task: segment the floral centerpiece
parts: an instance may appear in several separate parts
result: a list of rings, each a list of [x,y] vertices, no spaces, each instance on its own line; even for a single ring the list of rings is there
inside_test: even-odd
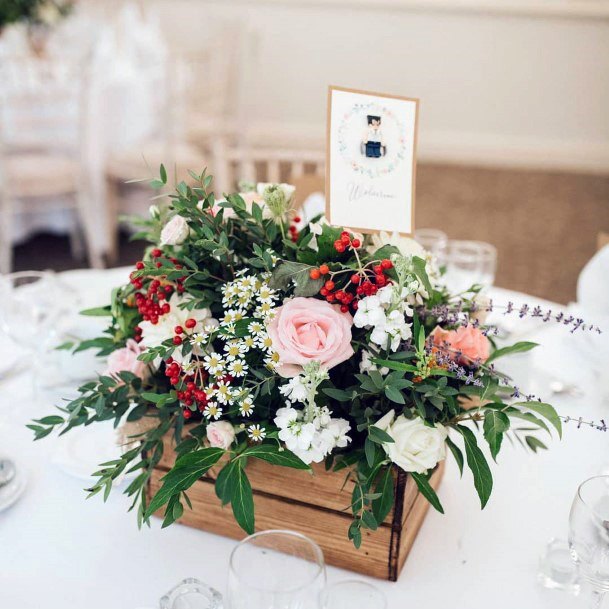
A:
[[[532,399],[522,399],[507,377],[494,368],[497,360],[512,353],[530,350],[535,344],[527,341],[495,349],[492,328],[483,325],[485,308],[476,285],[464,294],[449,294],[433,257],[412,240],[394,235],[361,235],[326,223],[322,216],[305,225],[292,209],[294,189],[288,185],[260,184],[255,192],[228,195],[219,202],[210,191],[211,176],[192,174],[195,186],[180,183],[164,208],[154,206],[139,235],[152,243],[130,275],[130,283],[113,291],[111,305],[83,313],[111,317],[105,336],[78,344],[76,350],[94,348],[109,358],[107,373],[79,387],[79,396],[54,414],[31,423],[36,438],[100,421],[139,422],[122,457],[102,465],[89,494],[108,493],[124,472],[139,472],[124,491],[133,498],[140,524],[163,507],[167,526],[182,515],[190,486],[217,465],[216,492],[222,504],[231,504],[236,521],[250,534],[255,528],[254,503],[246,466],[248,459],[260,459],[277,466],[304,469],[323,461],[327,470],[347,469],[354,483],[351,509],[353,520],[346,534],[359,547],[363,529],[375,529],[386,517],[394,503],[393,469],[406,470],[428,501],[440,512],[444,509],[428,478],[440,461],[451,455],[461,470],[468,465],[483,508],[490,498],[493,478],[480,442],[484,441],[495,460],[507,435],[514,436],[533,451],[546,447],[532,430],[561,432],[561,420],[551,405]],[[163,452],[163,438],[169,431],[174,435],[179,456],[156,495],[147,503],[145,487]],[[167,178],[164,168],[153,186],[164,188]]]

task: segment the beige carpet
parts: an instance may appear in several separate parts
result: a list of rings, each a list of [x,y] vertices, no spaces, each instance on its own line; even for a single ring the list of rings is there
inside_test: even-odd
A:
[[[451,238],[484,240],[494,244],[498,249],[497,285],[529,293],[563,303],[575,299],[577,275],[596,250],[598,233],[609,232],[609,176],[599,176],[545,172],[420,164],[417,173],[416,226],[442,228]]]

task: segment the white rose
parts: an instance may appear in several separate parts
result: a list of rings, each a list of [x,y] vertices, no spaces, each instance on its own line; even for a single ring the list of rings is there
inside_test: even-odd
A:
[[[161,232],[161,245],[179,245],[185,241],[189,234],[189,227],[185,219],[181,216],[175,215],[163,228]]]
[[[235,438],[235,432],[232,424],[227,421],[216,421],[208,424],[206,431],[208,441],[212,447],[221,448],[225,450],[229,449]]]
[[[403,414],[395,419],[395,411],[391,410],[374,425],[384,431],[394,439],[394,443],[382,444],[391,461],[406,471],[424,474],[446,457],[446,446],[445,442],[448,435],[446,428],[440,424],[430,427],[426,425],[421,418],[407,419]]]

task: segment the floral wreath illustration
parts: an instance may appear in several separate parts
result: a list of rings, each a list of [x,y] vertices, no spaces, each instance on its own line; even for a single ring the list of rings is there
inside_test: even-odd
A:
[[[338,139],[339,151],[341,155],[354,171],[362,175],[370,178],[374,178],[386,175],[392,173],[395,169],[406,156],[406,139],[404,135],[405,130],[402,123],[391,109],[384,107],[379,107],[376,103],[372,102],[367,104],[357,103],[344,115],[341,123],[338,129]],[[374,112],[380,114],[384,117],[394,121],[397,125],[399,134],[398,141],[398,149],[391,162],[384,166],[370,167],[355,159],[350,155],[348,146],[346,140],[349,122],[353,116],[363,114],[368,114]]]

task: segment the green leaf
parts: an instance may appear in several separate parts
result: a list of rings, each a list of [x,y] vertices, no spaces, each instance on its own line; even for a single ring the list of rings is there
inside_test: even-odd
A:
[[[254,457],[268,462],[272,464],[296,469],[307,470],[311,470],[311,467],[305,463],[293,453],[285,448],[280,448],[277,444],[265,443],[247,447],[238,457]]]
[[[546,403],[534,401],[527,402],[519,402],[512,404],[512,406],[524,408],[532,411],[543,417],[551,423],[557,431],[559,438],[562,438],[562,425],[561,420],[553,406]]]
[[[453,455],[456,462],[459,468],[462,477],[464,465],[464,459],[463,454],[460,448],[454,443],[450,437],[446,437],[446,442]]]
[[[488,443],[493,458],[496,462],[496,457],[500,450],[503,437],[503,434],[509,429],[510,425],[509,417],[503,412],[496,410],[486,410],[485,415],[483,428],[484,430],[484,436]]]
[[[372,358],[372,362],[376,365],[382,367],[386,367],[392,370],[402,371],[409,372],[417,372],[418,368],[410,364],[392,360],[388,360],[376,358]]]
[[[362,518],[362,523],[367,529],[375,531],[378,527],[378,523],[373,513],[368,510],[363,511],[361,516]]]
[[[382,523],[386,518],[392,509],[394,502],[394,479],[391,466],[388,466],[378,481],[375,487],[375,492],[380,493],[380,497],[372,502],[372,509],[378,523]]]
[[[335,388],[325,388],[321,390],[327,395],[333,399],[340,402],[349,402],[353,400],[353,391],[347,391]]]
[[[540,440],[534,436],[525,436],[525,440],[530,449],[535,452],[540,449],[547,450],[547,446]]]
[[[375,426],[369,426],[368,431],[370,440],[378,444],[390,443],[394,443],[394,439],[386,432]]]
[[[160,167],[160,178],[163,184],[166,184],[167,182],[167,173],[165,168],[163,164],[161,164]]]
[[[111,307],[109,306],[91,308],[80,311],[80,315],[87,316],[103,316],[103,317],[112,315],[111,311]]]
[[[485,457],[479,447],[474,433],[468,428],[458,424],[457,429],[462,435],[464,439],[467,462],[468,466],[472,472],[474,480],[474,485],[481,501],[481,507],[484,508],[492,492],[493,481],[491,472]]]
[[[286,262],[284,261],[275,268],[272,274],[269,284],[272,289],[288,289],[293,281],[295,286],[294,291],[294,296],[310,297],[316,295],[324,284],[324,278],[312,279],[309,274],[312,267],[309,265],[297,262]]]
[[[367,464],[368,462],[369,467],[373,467],[375,461],[376,455],[376,450],[375,443],[371,441],[369,437],[367,437],[364,444],[364,450],[366,458]]]
[[[527,341],[522,341],[516,343],[513,345],[495,350],[490,356],[486,362],[487,364],[501,357],[515,353],[527,352],[538,346],[538,343]]]
[[[401,391],[394,386],[386,386],[385,389],[385,394],[388,399],[396,403],[401,404],[405,404],[405,400],[403,395],[402,395]]]
[[[215,491],[223,506],[229,504],[232,500],[235,477],[234,469],[240,467],[237,461],[232,461],[219,471],[215,484]]]
[[[222,448],[209,448],[199,449],[178,458],[173,468],[162,479],[163,485],[152,499],[146,511],[147,517],[151,515],[166,503],[167,503],[172,496],[188,489],[209,470],[212,466],[216,464],[225,452]]]
[[[363,509],[364,503],[364,493],[361,485],[356,483],[353,490],[352,495],[351,508],[354,515],[357,515]]]
[[[420,257],[414,256],[412,260],[413,268],[415,274],[429,295],[432,295],[433,290],[426,271],[426,261]]]
[[[245,532],[252,535],[255,531],[255,524],[253,494],[249,480],[242,466],[242,461],[238,461],[237,466],[234,471],[234,478],[231,502],[234,516],[237,522]]]
[[[421,493],[437,511],[443,514],[444,510],[438,497],[434,489],[430,484],[428,479],[425,475],[414,472],[409,472],[409,475],[412,477]]]

